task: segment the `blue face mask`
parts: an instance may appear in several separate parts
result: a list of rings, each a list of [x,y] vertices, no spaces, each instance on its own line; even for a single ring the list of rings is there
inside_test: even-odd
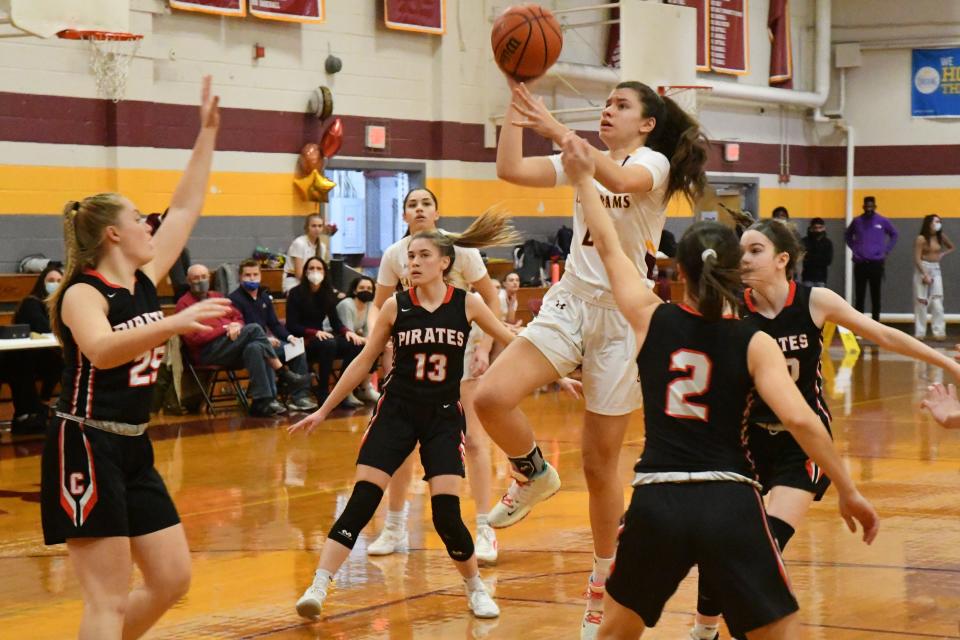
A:
[[[246,290],[251,292],[256,291],[259,287],[260,282],[250,281],[243,281],[241,284]]]
[[[59,282],[45,282],[44,284],[47,295],[51,295],[59,288],[60,284]]]

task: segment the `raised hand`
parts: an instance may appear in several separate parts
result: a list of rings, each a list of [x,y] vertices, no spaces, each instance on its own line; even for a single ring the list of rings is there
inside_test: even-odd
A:
[[[211,327],[203,323],[204,320],[221,317],[229,312],[231,305],[229,298],[208,298],[190,306],[174,315],[176,333],[180,334],[211,330]]]
[[[595,162],[591,156],[589,143],[571,131],[563,137],[561,142],[562,154],[561,158],[566,175],[573,181],[585,177],[593,177],[595,170]]]
[[[219,106],[219,96],[211,96],[212,76],[206,74],[202,80],[202,93],[200,111],[200,115],[201,127],[205,129],[217,129],[220,123]]]
[[[546,107],[542,98],[535,98],[524,83],[518,83],[513,89],[512,107],[519,117],[513,120],[512,124],[521,127],[531,129],[543,137],[559,143],[568,130],[563,124],[556,120]]]

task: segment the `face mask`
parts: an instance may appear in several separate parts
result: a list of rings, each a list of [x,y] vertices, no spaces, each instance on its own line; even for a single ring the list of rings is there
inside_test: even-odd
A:
[[[209,280],[201,280],[190,283],[190,288],[192,293],[197,294],[206,294],[209,290],[210,284]]]
[[[933,232],[940,232],[942,228],[942,223],[940,222],[932,222],[931,224],[931,228]]]
[[[307,278],[310,283],[315,286],[319,286],[323,282],[324,278],[324,274],[319,272],[314,271],[307,274]]]
[[[364,303],[368,303],[372,301],[374,297],[374,293],[371,291],[360,291],[356,293],[356,298],[360,300],[360,301]]]
[[[243,281],[241,284],[246,290],[251,292],[256,291],[259,287],[260,282],[252,281]]]
[[[53,295],[60,286],[60,282],[45,282],[44,284],[47,295]]]

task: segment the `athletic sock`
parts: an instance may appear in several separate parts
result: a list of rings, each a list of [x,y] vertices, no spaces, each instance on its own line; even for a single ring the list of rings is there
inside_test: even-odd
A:
[[[696,623],[690,632],[690,636],[691,640],[712,640],[718,635],[719,623],[706,625],[706,624]]]
[[[534,445],[533,449],[524,456],[514,457],[508,457],[516,472],[528,479],[542,472],[546,464],[543,458],[542,453],[538,446]]]
[[[476,524],[477,528],[488,526],[488,513],[477,513],[476,518]]]
[[[604,585],[610,573],[611,568],[616,557],[606,558],[602,558],[594,554],[593,565],[593,570],[590,580],[596,585]]]
[[[469,592],[473,592],[481,589],[485,589],[485,585],[481,579],[479,573],[474,576],[470,578],[464,578],[464,583]]]
[[[386,522],[386,527],[396,530],[402,530],[406,528],[407,517],[408,511],[409,503],[405,502],[402,510],[396,511],[388,510]]]
[[[325,592],[329,590],[329,585],[332,579],[332,575],[329,571],[322,569],[317,569],[315,573],[313,584],[315,587]]]

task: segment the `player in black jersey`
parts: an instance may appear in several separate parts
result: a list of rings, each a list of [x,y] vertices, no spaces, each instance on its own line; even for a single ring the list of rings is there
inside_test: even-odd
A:
[[[572,134],[563,141],[563,166],[579,191],[587,225],[610,279],[617,304],[637,335],[646,428],[644,450],[635,467],[634,490],[604,601],[604,617],[597,638],[638,638],[646,627],[655,625],[667,600],[695,563],[711,585],[722,584],[721,605],[726,618],[753,638],[793,638],[798,628],[797,607],[775,543],[769,531],[752,464],[743,441],[744,420],[753,386],[815,460],[833,475],[840,494],[840,512],[853,530],[855,518],[864,526],[864,540],[871,543],[879,524],[872,506],[858,493],[820,422],[791,383],[783,355],[772,338],[734,317],[737,300],[732,291],[739,282],[740,249],[733,231],[714,223],[698,223],[686,231],[678,247],[678,268],[687,285],[684,305],[662,304],[620,247],[613,224],[592,184],[594,167],[586,142]]]
[[[465,417],[459,401],[464,356],[472,321],[495,340],[508,343],[513,337],[477,294],[469,294],[443,281],[453,266],[455,246],[478,247],[511,244],[518,238],[504,216],[487,211],[460,236],[430,231],[416,233],[406,249],[411,287],[386,301],[361,353],[351,363],[319,410],[289,428],[290,433],[304,429],[309,434],[349,392],[362,382],[389,339],[393,339],[394,364],[360,446],[353,492],[344,510],[333,525],[324,544],[315,578],[295,606],[302,617],[319,618],[331,579],[348,556],[362,530],[372,518],[391,477],[419,443],[421,459],[430,488],[433,523],[464,580],[470,609],[476,617],[497,617],[500,611],[481,582],[472,537],[461,519],[459,497],[464,470]]]
[[[218,98],[211,96],[209,76],[203,80],[200,131],[185,172],[173,194],[166,222],[153,238],[134,204],[120,194],[98,194],[64,206],[64,224],[67,264],[62,284],[50,299],[51,323],[63,346],[65,366],[56,417],[50,423],[42,457],[41,510],[45,543],[65,543],[83,594],[84,606],[79,638],[105,640],[140,637],[189,589],[190,557],[184,532],[172,501],[153,463],[153,450],[146,432],[152,390],[168,337],[204,328],[200,321],[225,314],[230,301],[213,299],[170,317],[163,317],[155,287],[179,256],[202,209],[219,122]],[[128,586],[134,562],[143,574],[143,584],[131,592]]]
[[[830,431],[831,416],[824,397],[820,363],[823,348],[821,332],[825,322],[833,322],[873,341],[883,348],[942,367],[956,377],[960,376],[960,364],[902,332],[885,326],[858,312],[837,294],[827,288],[804,285],[792,279],[801,254],[801,244],[791,227],[775,220],[764,220],[753,225],[742,236],[744,283],[748,286],[744,295],[744,321],[772,336],[785,356],[791,377],[810,408],[819,416],[826,433]],[[753,404],[749,416],[749,449],[757,468],[758,478],[767,496],[766,506],[771,530],[782,552],[814,500],[820,500],[830,483],[829,477],[805,453],[769,407],[762,400]],[[716,638],[719,610],[714,592],[701,583],[697,621],[690,634],[693,640]]]

